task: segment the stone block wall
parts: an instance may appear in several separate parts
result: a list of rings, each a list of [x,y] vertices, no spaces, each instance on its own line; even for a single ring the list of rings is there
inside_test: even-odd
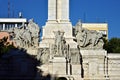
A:
[[[82,57],[83,61],[83,65],[84,79],[105,79],[106,78],[105,75],[106,75],[105,71],[107,70],[105,68],[106,64],[105,66],[106,61],[105,63],[105,57],[107,54],[108,53],[104,50],[81,50]]]
[[[120,78],[120,54],[113,54],[115,53],[110,54],[110,52],[108,55],[107,51],[103,50],[80,50],[80,53],[75,49],[71,49],[71,63],[68,63],[65,58],[66,57],[54,57],[50,63],[49,64],[45,64],[45,65],[42,70],[53,75],[58,76],[56,77],[61,77],[70,78],[76,80],[84,80],[82,79],[87,80],[119,80]],[[80,59],[81,57],[81,59],[79,64],[77,57],[78,58]],[[80,57],[78,57],[78,55],[76,54],[80,54]]]
[[[119,80],[120,78],[120,54],[110,53],[109,52],[107,59],[108,57],[108,63],[107,61],[108,65],[108,78],[112,80]]]

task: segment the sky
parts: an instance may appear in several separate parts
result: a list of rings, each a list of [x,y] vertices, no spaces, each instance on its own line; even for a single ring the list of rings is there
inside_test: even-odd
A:
[[[109,39],[116,37],[120,38],[120,0],[70,0],[70,21],[71,21],[73,26],[79,21],[77,20],[82,20],[83,22],[90,23],[102,23],[107,22],[108,24],[108,35]],[[23,16],[24,17],[28,19],[29,19],[33,18],[36,23],[39,24],[40,27],[44,26],[47,20],[48,14],[48,0],[9,0],[10,2],[10,17],[18,17],[18,13],[21,12],[22,12]],[[8,0],[0,0],[0,18],[8,17]]]

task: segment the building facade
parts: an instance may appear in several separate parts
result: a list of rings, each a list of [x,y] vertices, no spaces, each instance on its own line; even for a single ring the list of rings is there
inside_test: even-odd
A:
[[[10,29],[10,28],[19,27],[23,24],[21,23],[27,23],[27,19],[25,18],[0,18],[0,31],[6,31]]]
[[[87,29],[90,30],[97,30],[95,31],[102,33],[108,40],[108,24],[106,23],[82,23],[82,27]]]

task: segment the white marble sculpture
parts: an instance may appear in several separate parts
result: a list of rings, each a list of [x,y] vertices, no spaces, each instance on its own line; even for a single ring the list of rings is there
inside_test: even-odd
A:
[[[76,24],[75,31],[76,39],[78,44],[80,48],[87,49],[103,49],[103,44],[104,44],[103,40],[103,36],[102,33],[100,33],[96,31],[91,31],[87,29],[83,28],[82,27],[82,22],[80,21]]]
[[[15,42],[17,47],[24,48],[38,47],[39,41],[39,34],[40,30],[39,26],[35,23],[34,23],[32,19],[31,19],[28,24],[28,26],[25,26],[24,23],[19,27],[13,29],[13,33],[14,39]]]

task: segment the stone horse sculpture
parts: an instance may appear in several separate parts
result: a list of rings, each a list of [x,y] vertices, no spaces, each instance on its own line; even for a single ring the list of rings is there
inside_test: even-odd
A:
[[[87,29],[83,28],[82,27],[82,23],[80,22],[78,22],[75,28],[76,39],[78,44],[80,48],[89,49],[102,49],[104,43],[102,39],[103,39],[103,34],[96,31],[91,31]]]
[[[21,47],[22,48],[38,47],[39,43],[39,34],[40,30],[38,25],[32,21],[34,20],[32,19],[31,19],[28,24],[28,26],[25,26],[24,23],[18,28],[19,27],[14,28],[12,31],[14,34],[14,40],[17,46]]]
[[[31,36],[30,31],[23,29],[23,27],[19,28],[14,28],[14,32],[13,30],[15,36],[14,41],[15,39],[15,44],[16,42],[17,46],[21,47],[26,48],[30,47],[32,45],[31,40]]]

